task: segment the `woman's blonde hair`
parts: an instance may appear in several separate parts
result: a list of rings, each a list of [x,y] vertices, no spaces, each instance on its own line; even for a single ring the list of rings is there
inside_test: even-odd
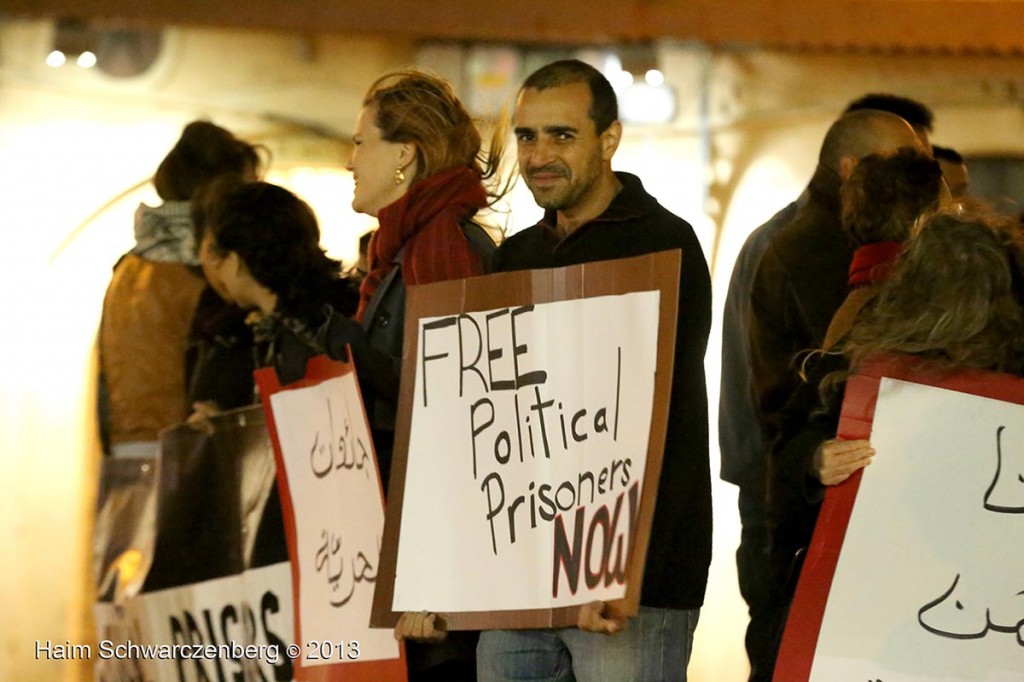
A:
[[[381,132],[382,139],[398,143],[415,143],[417,150],[417,171],[415,181],[455,166],[464,165],[478,170],[484,180],[498,177],[500,161],[504,152],[507,129],[504,119],[497,125],[487,151],[483,150],[481,136],[477,125],[455,93],[450,83],[439,77],[413,69],[389,73],[380,77],[370,86],[362,104],[366,108],[374,107],[375,123]],[[490,193],[496,199],[503,191]]]

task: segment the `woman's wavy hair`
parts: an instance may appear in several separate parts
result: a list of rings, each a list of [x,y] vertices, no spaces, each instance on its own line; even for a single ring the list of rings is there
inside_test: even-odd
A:
[[[265,147],[250,144],[235,137],[231,132],[208,121],[198,120],[186,125],[178,141],[160,164],[152,180],[158,195],[164,201],[190,201],[199,188],[222,175],[229,175],[241,180],[260,178],[265,163],[261,155],[270,156]]]
[[[324,294],[340,277],[341,263],[328,257],[320,244],[320,230],[315,214],[307,203],[285,188],[265,182],[240,183],[231,179],[221,179],[204,188],[198,195],[193,215],[212,238],[211,247],[219,255],[236,252],[257,281],[278,296],[277,310],[283,314],[302,317],[311,311],[316,312],[324,304]]]
[[[840,190],[842,224],[856,245],[890,241],[904,242],[919,216],[926,211],[935,209],[940,196],[942,173],[937,161],[917,149],[903,148],[892,154],[872,154],[860,159],[849,178],[844,182]]]
[[[866,356],[878,353],[903,353],[927,358],[949,368],[979,368],[1019,374],[1024,367],[1024,237],[1017,223],[978,206],[960,205],[924,216],[909,240],[890,278],[882,286],[876,298],[854,326],[842,349],[850,359],[851,370],[856,371]]]
[[[369,88],[363,102],[364,108],[374,108],[374,123],[380,129],[383,140],[398,143],[415,143],[417,150],[417,173],[414,180],[420,180],[452,167],[463,165],[476,169],[485,181],[498,178],[507,135],[507,118],[501,117],[485,152],[477,125],[455,93],[449,82],[434,75],[414,70],[404,70],[386,74],[377,79]],[[507,186],[488,191],[494,201],[507,192]]]

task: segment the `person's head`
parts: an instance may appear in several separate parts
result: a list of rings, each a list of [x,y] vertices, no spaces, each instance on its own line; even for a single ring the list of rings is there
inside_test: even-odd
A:
[[[872,154],[861,159],[843,184],[840,191],[843,225],[856,245],[884,242],[901,242],[906,239],[919,216],[927,210],[936,208],[942,191],[942,176],[938,162],[919,150],[904,148],[890,155]]]
[[[895,114],[874,110],[859,110],[844,115],[834,122],[826,134],[819,156],[819,164],[837,173],[844,179],[850,176],[858,160],[872,154],[891,154],[904,147],[923,150],[921,141],[907,122]]]
[[[340,263],[329,258],[320,246],[320,231],[314,212],[303,200],[284,188],[264,182],[238,183],[222,179],[205,188],[197,199],[197,207],[193,214],[203,233],[200,249],[200,260],[209,282],[226,299],[244,308],[262,307],[268,313],[265,301],[272,301],[271,307],[290,314],[329,280],[336,279],[340,271]]]
[[[207,121],[197,120],[186,125],[178,141],[160,164],[153,178],[153,182],[158,195],[163,201],[189,201],[199,188],[222,175],[229,175],[244,181],[256,180],[261,172],[261,160],[256,147],[240,140],[227,130]]]
[[[1019,372],[1024,354],[1024,283],[1021,276],[1024,259],[1024,243],[1019,227],[1011,220],[988,211],[958,206],[926,216],[914,231],[894,269],[863,318],[855,324],[846,347],[855,367],[868,354],[889,352],[910,354],[931,358],[949,366]]]
[[[611,168],[611,161],[621,137],[616,96],[609,82],[598,70],[578,60],[562,60],[543,67],[526,79],[518,96],[513,122],[518,151],[519,170],[539,205],[546,209],[569,211],[590,201],[599,185],[615,180]]]
[[[877,93],[872,93],[863,96],[849,103],[845,110],[844,114],[860,110],[873,110],[884,111],[895,114],[909,123],[916,132],[925,148],[931,150],[929,135],[933,131],[934,115],[930,108],[922,103],[912,99],[891,94]]]
[[[500,147],[493,144],[486,158],[481,152],[482,140],[476,125],[448,82],[438,77],[417,71],[399,71],[383,76],[373,83],[366,94],[353,137],[353,150],[346,166],[353,174],[356,183],[352,206],[358,212],[376,216],[380,210],[403,196],[414,182],[456,166],[466,166],[476,169],[484,179],[493,175],[500,157]]]
[[[946,183],[953,198],[958,199],[967,195],[969,187],[969,180],[968,171],[965,160],[961,154],[954,149],[935,145],[933,149],[934,156],[940,165]]]

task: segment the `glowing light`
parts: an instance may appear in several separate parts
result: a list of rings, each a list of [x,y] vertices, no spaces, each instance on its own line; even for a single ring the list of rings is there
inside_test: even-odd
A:
[[[47,56],[45,62],[47,66],[55,68],[65,65],[66,58],[63,52],[57,50],[53,50]]]
[[[85,51],[78,56],[77,61],[77,66],[84,68],[91,68],[95,66],[97,62],[97,59],[95,54],[89,51]]]
[[[642,82],[633,85],[619,95],[620,116],[624,122],[647,124],[665,123],[670,121],[675,117],[676,103],[674,90],[668,86],[653,87]]]
[[[618,91],[623,91],[631,86],[634,82],[634,76],[628,71],[621,71],[616,76],[616,84]]]
[[[650,69],[645,74],[645,82],[652,87],[658,87],[664,84],[665,80],[664,74],[659,69]]]

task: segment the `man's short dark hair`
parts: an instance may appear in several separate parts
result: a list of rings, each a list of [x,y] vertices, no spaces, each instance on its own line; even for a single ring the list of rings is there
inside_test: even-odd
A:
[[[522,89],[532,88],[538,90],[542,90],[579,83],[584,83],[588,85],[592,98],[588,116],[594,121],[597,134],[603,133],[618,117],[618,108],[616,95],[610,83],[601,72],[592,66],[575,58],[553,62],[539,69],[527,78],[523,85]]]
[[[891,94],[877,93],[872,93],[863,96],[851,102],[847,107],[844,113],[865,109],[881,110],[895,114],[907,121],[913,128],[922,128],[928,132],[932,131],[934,120],[934,113],[924,104],[912,99]]]
[[[957,164],[962,164],[965,162],[963,156],[958,152],[952,148],[933,145],[933,155],[936,160],[941,160]]]

